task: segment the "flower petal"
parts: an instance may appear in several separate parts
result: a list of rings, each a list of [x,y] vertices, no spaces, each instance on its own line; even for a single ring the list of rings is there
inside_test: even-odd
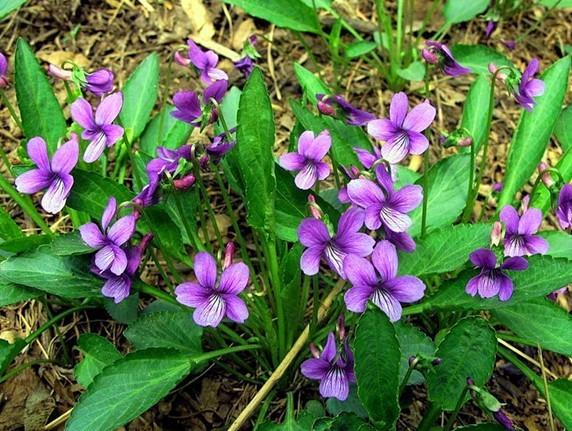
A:
[[[318,247],[310,247],[305,250],[301,257],[300,261],[300,265],[303,272],[307,275],[314,275],[318,273],[319,269],[321,256],[324,248]]]
[[[337,232],[336,238],[340,239],[346,235],[358,232],[362,228],[364,221],[365,216],[364,211],[358,208],[350,208],[342,214],[339,220]]]
[[[308,190],[312,188],[316,182],[318,178],[316,166],[312,161],[308,161],[302,170],[296,175],[295,179],[295,183],[298,188],[302,190]]]
[[[50,163],[48,156],[47,145],[43,138],[39,137],[34,137],[29,140],[27,144],[27,151],[28,155],[32,161],[36,164],[39,169],[46,171],[51,171]]]
[[[500,289],[502,283],[497,270],[492,274],[488,274],[482,273],[478,278],[478,291],[479,295],[483,298],[489,298],[493,297],[497,295]]]
[[[195,308],[206,305],[208,301],[211,291],[210,289],[206,289],[197,283],[191,282],[180,283],[176,288],[175,291],[176,298],[179,303]]]
[[[394,123],[387,119],[383,118],[379,119],[373,120],[367,123],[367,133],[374,138],[379,141],[389,141],[394,139],[401,134],[401,130],[396,127]]]
[[[418,185],[406,185],[392,194],[390,199],[391,205],[394,209],[402,213],[407,213],[417,208],[421,203],[423,199],[423,188]]]
[[[16,188],[18,192],[28,194],[32,194],[49,187],[52,182],[52,178],[50,172],[40,169],[33,169],[19,175],[15,181]]]
[[[104,245],[95,255],[94,263],[96,267],[101,271],[106,271],[111,265],[115,257],[114,249],[109,245]]]
[[[279,165],[283,168],[289,171],[298,171],[303,169],[305,165],[306,159],[301,155],[296,152],[288,153],[282,155],[279,159]]]
[[[335,337],[333,332],[329,332],[327,338],[326,343],[323,348],[320,358],[330,363],[333,361],[337,353],[337,349]]]
[[[92,130],[97,128],[94,117],[92,108],[88,101],[83,98],[78,98],[71,106],[70,110],[72,119],[77,123],[83,128],[87,130]]]
[[[124,134],[124,130],[121,126],[112,124],[102,125],[102,130],[106,137],[106,147],[110,147],[122,138]]]
[[[386,282],[395,278],[397,274],[398,266],[398,259],[395,246],[390,242],[386,240],[383,240],[378,242],[373,251],[371,259],[373,264],[380,275],[383,282]]]
[[[406,118],[409,107],[408,96],[403,92],[397,92],[392,98],[390,105],[390,119],[393,124],[397,127],[401,128]]]
[[[332,367],[321,381],[319,387],[320,394],[325,398],[333,397],[341,401],[345,401],[349,394],[349,381],[344,371],[337,367]]]
[[[330,168],[328,164],[324,162],[316,162],[316,164],[315,164],[318,180],[322,181],[326,179],[329,176],[330,172]]]
[[[223,271],[220,279],[219,290],[224,293],[236,295],[245,289],[249,280],[249,269],[244,263],[240,262],[231,265]]]
[[[378,280],[372,265],[367,259],[354,255],[349,254],[344,260],[344,271],[347,278],[354,287],[373,286],[377,285]]]
[[[104,246],[106,242],[106,238],[95,223],[89,223],[82,225],[79,229],[82,240],[90,247],[94,249],[98,249]]]
[[[129,296],[131,287],[131,280],[128,276],[122,275],[124,276],[120,276],[112,277],[108,278],[104,284],[101,291],[104,296],[111,298],[113,298],[115,303],[119,303]]]
[[[325,375],[330,368],[330,364],[326,361],[322,359],[312,358],[304,361],[301,365],[300,372],[307,378],[315,380],[321,380]]]
[[[526,259],[522,257],[511,257],[507,259],[505,259],[505,260],[501,266],[501,268],[506,270],[521,271],[528,269],[528,263]]]
[[[505,224],[507,234],[517,233],[519,225],[519,217],[517,212],[515,208],[509,205],[506,205],[501,209],[499,217],[501,221]]]
[[[385,200],[382,190],[373,181],[364,179],[356,179],[349,182],[347,189],[348,195],[352,203],[366,209],[372,206],[379,207],[380,203]]]
[[[87,147],[85,151],[83,156],[83,160],[87,163],[92,163],[98,160],[103,153],[107,145],[107,138],[103,131],[100,131],[91,142]]]
[[[111,221],[115,215],[117,211],[117,205],[116,200],[113,196],[111,197],[110,197],[106,206],[103,212],[101,221],[102,229],[105,231],[108,227]]]
[[[489,249],[480,248],[472,252],[469,257],[472,263],[477,267],[487,269],[494,269],[496,265],[497,259],[493,251]]]
[[[354,312],[358,313],[362,313],[366,310],[367,304],[374,291],[374,288],[367,286],[356,286],[351,288],[345,293],[344,298],[345,303],[348,310]]]
[[[315,162],[321,161],[325,156],[328,152],[331,147],[331,137],[328,131],[326,129],[322,132],[310,142],[308,142],[308,139],[300,139],[298,147],[298,152],[306,158]]]
[[[198,281],[203,287],[210,288],[214,288],[216,284],[217,274],[217,265],[215,259],[209,253],[205,252],[200,252],[196,254],[194,261],[194,269],[195,275]]]
[[[99,125],[104,125],[111,124],[116,118],[119,114],[121,110],[123,102],[123,97],[121,92],[116,92],[104,98],[96,110],[95,117],[95,123]]]
[[[249,313],[248,309],[245,303],[242,299],[237,296],[233,294],[222,294],[223,298],[226,304],[226,316],[231,320],[238,323],[242,323],[248,319]]]
[[[433,121],[436,115],[436,109],[427,101],[426,101],[414,107],[406,116],[402,126],[405,130],[417,132],[421,132],[429,127]]]
[[[409,143],[409,153],[412,154],[418,155],[422,154],[426,151],[429,146],[429,142],[425,135],[421,133],[413,131],[408,131]]]
[[[499,300],[502,301],[506,301],[510,299],[513,293],[513,283],[511,278],[505,275],[501,275],[499,278],[500,287],[499,290]]]
[[[375,244],[375,240],[367,234],[363,233],[354,233],[346,235],[342,238],[337,238],[335,241],[335,245],[345,253],[348,254],[353,254],[358,256],[363,257],[369,256],[372,252]]]
[[[382,206],[379,212],[379,217],[382,223],[389,229],[395,232],[405,232],[410,227],[412,223],[411,219],[408,215],[401,212],[397,210],[388,204]]]
[[[77,134],[73,133],[72,132],[71,139],[59,147],[55,152],[52,159],[51,166],[53,172],[69,174],[77,164],[79,156],[79,143]]]
[[[398,135],[384,144],[381,149],[381,153],[384,159],[388,161],[389,163],[394,164],[401,162],[409,154],[410,146],[408,133],[403,132]]]
[[[382,289],[377,288],[372,297],[372,302],[382,310],[388,317],[391,322],[396,322],[401,318],[402,312],[402,307],[398,300],[394,297],[388,292]]]
[[[320,220],[312,218],[306,218],[302,220],[298,229],[298,237],[300,242],[307,247],[325,247],[325,244],[330,241],[330,236],[326,225]]]
[[[548,242],[543,238],[538,236],[532,235],[528,235],[524,236],[526,247],[528,250],[528,254],[534,255],[535,254],[545,254],[548,252],[549,246]]]
[[[193,318],[196,323],[201,326],[206,326],[217,327],[222,320],[226,312],[226,304],[224,300],[220,295],[213,294],[208,297],[207,301],[196,308],[193,314]]]
[[[480,279],[480,275],[477,275],[469,280],[465,288],[465,292],[471,296],[475,296],[478,292],[479,281]]]
[[[61,173],[59,177],[55,178],[47,189],[42,199],[41,204],[43,209],[51,214],[55,214],[61,211],[65,204],[74,182],[72,175]]]
[[[412,276],[400,276],[386,282],[384,286],[397,300],[403,303],[411,303],[420,300],[424,295],[425,285],[419,278]]]
[[[114,257],[110,267],[111,272],[117,275],[120,275],[124,273],[127,267],[128,261],[127,256],[124,250],[118,246],[112,245],[111,248],[113,249]]]
[[[518,233],[526,235],[532,235],[536,233],[540,227],[543,217],[541,210],[534,208],[528,208],[523,214],[518,224]]]
[[[380,206],[369,206],[365,211],[365,224],[368,229],[375,230],[379,229],[382,225],[380,217]]]
[[[314,141],[315,137],[314,132],[308,130],[301,133],[298,139],[297,151],[300,155],[304,155],[306,151],[310,150],[309,149],[312,145]]]
[[[136,221],[136,217],[132,214],[120,218],[111,226],[106,236],[115,244],[119,246],[123,245],[126,242],[132,237],[135,230]]]

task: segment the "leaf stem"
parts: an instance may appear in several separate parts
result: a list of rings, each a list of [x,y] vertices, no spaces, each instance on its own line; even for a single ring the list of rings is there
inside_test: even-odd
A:
[[[425,414],[421,422],[418,426],[417,431],[427,431],[431,429],[433,424],[441,412],[441,410],[438,406],[434,404],[430,404],[429,408]]]
[[[243,351],[256,350],[260,350],[262,345],[254,344],[252,345],[247,345],[235,346],[204,353],[200,355],[192,356],[191,359],[194,362],[198,363],[218,358],[218,357]]]
[[[425,236],[427,228],[427,214],[428,206],[429,184],[428,174],[429,168],[429,150],[427,149],[423,156],[423,194],[422,209],[421,232],[421,237]]]
[[[454,410],[448,420],[444,429],[444,431],[450,431],[457,417],[459,412],[465,401],[466,396],[469,388],[466,384],[458,400]]]
[[[67,316],[76,312],[79,311],[90,308],[94,308],[93,306],[85,304],[69,309],[53,317],[41,326],[35,331],[26,337],[24,340],[27,344],[29,344],[36,340],[40,335],[52,326]]]
[[[9,111],[10,114],[13,119],[21,131],[24,132],[24,130],[20,119],[15,110],[13,106],[10,102],[5,93],[4,90],[0,90],[0,98]]]

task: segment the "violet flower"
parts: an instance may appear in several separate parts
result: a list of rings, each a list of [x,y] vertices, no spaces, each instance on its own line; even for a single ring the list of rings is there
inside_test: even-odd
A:
[[[249,271],[247,266],[243,263],[232,264],[225,269],[217,281],[217,267],[215,259],[208,253],[199,251],[194,260],[194,271],[198,282],[186,282],[179,285],[175,291],[177,301],[185,305],[195,308],[193,319],[198,325],[215,327],[220,324],[224,316],[235,322],[242,323],[248,318],[249,313],[245,303],[238,295],[246,288],[249,280]]]
[[[8,71],[8,61],[4,54],[0,52],[0,88],[5,88],[9,86]]]
[[[127,250],[126,254],[127,258],[127,265],[125,270],[121,275],[117,275],[109,270],[102,272],[96,267],[91,270],[106,281],[104,284],[101,291],[104,297],[113,298],[115,303],[119,303],[129,296],[133,282],[133,278],[140,264],[142,256],[148,244],[152,240],[153,234],[147,234],[142,239],[138,245]]]
[[[132,202],[136,205],[143,208],[153,205],[157,204],[159,200],[157,191],[158,192],[160,184],[160,174],[156,172],[148,172],[148,182],[133,199]]]
[[[500,409],[495,412],[492,413],[495,419],[505,430],[510,431],[514,431],[514,427],[510,418],[506,415],[502,409]]]
[[[210,144],[206,148],[206,152],[217,160],[225,155],[234,148],[236,144],[236,140],[230,140],[228,135],[236,132],[236,128],[231,128],[228,133],[223,132],[215,136]]]
[[[119,218],[114,224],[110,226],[111,221],[115,216],[117,212],[117,206],[115,198],[111,196],[102,215],[101,225],[101,229],[93,222],[82,225],[79,229],[83,241],[90,247],[97,251],[94,261],[95,265],[102,273],[109,269],[114,275],[121,275],[126,269],[128,262],[127,256],[125,252],[121,247],[131,238],[135,230],[136,220],[136,216],[132,214]]]
[[[324,129],[316,138],[312,131],[306,131],[301,134],[298,140],[298,147],[297,152],[287,153],[281,156],[279,160],[280,166],[289,171],[299,171],[295,178],[295,183],[297,187],[303,190],[311,189],[318,180],[324,180],[330,173],[330,166],[322,160],[328,152],[331,146],[331,138],[328,131]]]
[[[333,111],[327,108],[328,106],[332,107],[336,103],[344,113],[348,124],[355,126],[364,126],[370,121],[375,119],[376,116],[366,111],[361,110],[355,107],[343,97],[338,95],[330,96],[322,94],[318,94],[316,95],[318,102],[318,107],[323,114],[328,115],[333,115]]]
[[[534,109],[533,108],[536,103],[534,99],[535,97],[543,95],[545,90],[545,86],[542,80],[533,78],[539,69],[539,59],[533,58],[527,66],[521,77],[518,87],[514,92],[514,97],[517,103],[530,112]]]
[[[558,220],[560,227],[565,230],[572,228],[572,184],[566,184],[561,188],[558,198],[556,212],[556,216]]]
[[[353,204],[365,210],[365,224],[368,229],[376,230],[383,226],[394,232],[405,232],[412,224],[411,218],[406,214],[418,206],[423,198],[423,190],[421,186],[415,185],[407,185],[398,190],[394,189],[391,177],[383,165],[379,165],[376,169],[376,176],[380,185],[368,179],[356,179],[349,182],[347,191],[350,199]]]
[[[228,81],[224,80],[215,82],[205,89],[203,93],[203,103],[201,104],[199,97],[194,91],[178,91],[173,97],[173,102],[176,108],[170,113],[173,117],[190,124],[195,127],[200,127],[204,108],[209,105],[212,99],[219,103],[223,98],[228,88]],[[214,122],[218,117],[217,111],[213,109],[209,118],[209,122]]]
[[[246,78],[248,78],[254,69],[255,64],[253,60],[250,56],[246,55],[245,56],[234,62],[233,63],[234,67]]]
[[[375,241],[370,236],[364,233],[359,233],[364,221],[363,211],[353,208],[343,213],[339,220],[337,233],[332,235],[323,221],[313,218],[305,218],[301,223],[298,229],[298,236],[301,243],[307,248],[301,256],[300,265],[303,272],[307,275],[314,275],[318,273],[321,258],[323,257],[331,268],[341,277],[345,279],[344,260],[348,255],[353,254],[363,257],[371,255]]]
[[[183,145],[174,150],[163,147],[158,147],[156,151],[158,156],[158,158],[153,159],[148,163],[146,167],[149,177],[153,174],[160,175],[165,172],[171,173],[175,172],[181,159],[192,160],[192,145]]]
[[[504,254],[509,257],[530,255],[537,254],[545,254],[548,250],[548,244],[546,240],[536,235],[542,221],[542,212],[536,208],[529,208],[525,210],[520,218],[516,210],[512,206],[508,205],[503,207],[500,213],[500,220],[505,224],[506,230],[504,242]]]
[[[123,136],[124,130],[121,126],[112,124],[119,114],[121,110],[123,101],[121,92],[117,92],[105,97],[101,102],[94,113],[92,107],[86,99],[82,98],[77,99],[71,106],[71,115],[74,121],[80,125],[84,130],[82,134],[82,138],[90,141],[83,156],[83,160],[88,163],[92,163],[99,159],[106,147],[111,147]]]
[[[412,303],[422,298],[425,290],[425,285],[419,278],[412,276],[397,276],[398,264],[397,252],[395,246],[386,240],[381,240],[375,247],[371,256],[371,263],[366,259],[351,254],[345,259],[344,268],[348,278],[353,287],[346,292],[344,299],[348,310],[359,313],[364,312],[370,299],[379,309],[385,313],[392,322],[398,321],[401,317],[402,311],[401,303]]]
[[[77,135],[72,133],[70,139],[56,150],[51,160],[49,159],[46,142],[40,137],[34,137],[27,144],[28,155],[37,167],[18,176],[15,181],[16,188],[20,193],[32,194],[42,190],[46,190],[41,202],[42,208],[49,213],[56,214],[64,207],[74,182],[71,172],[77,163],[79,155],[79,144]]]
[[[301,373],[307,378],[320,381],[319,390],[322,397],[327,398],[336,398],[341,401],[345,401],[349,394],[349,389],[350,383],[355,383],[356,381],[353,369],[354,364],[353,355],[346,341],[343,345],[342,351],[338,353],[334,334],[331,331],[328,335],[326,344],[319,357],[305,360],[301,365]]]
[[[187,42],[188,46],[188,58],[183,57],[179,52],[176,53],[174,58],[177,63],[184,66],[188,66],[192,63],[200,74],[200,79],[207,85],[219,80],[228,80],[228,77],[226,73],[216,67],[219,59],[217,54],[210,50],[206,51],[201,50],[190,38]]]
[[[90,92],[96,96],[102,96],[109,93],[113,90],[113,85],[114,75],[111,70],[106,68],[102,68],[95,71],[91,73],[86,74],[84,86],[85,90]]]
[[[358,159],[365,169],[369,170],[377,163],[382,160],[381,149],[377,145],[373,145],[373,153],[365,149],[358,147],[354,147],[353,149],[356,154]]]
[[[528,269],[528,262],[522,257],[511,257],[507,259],[499,266],[497,266],[497,258],[493,251],[489,249],[480,248],[470,254],[470,259],[473,264],[481,270],[480,274],[470,279],[466,286],[465,290],[469,295],[474,296],[478,293],[481,298],[490,298],[498,295],[500,301],[507,301],[512,296],[513,290],[513,284],[512,280],[505,272],[506,270],[521,271]]]
[[[471,73],[471,70],[460,65],[456,60],[447,45],[436,41],[428,40],[426,43],[427,48],[422,51],[423,58],[429,63],[434,64],[438,64],[442,71],[447,75],[454,77]]]
[[[415,106],[412,110],[408,112],[408,98],[405,93],[400,92],[395,94],[392,98],[390,106],[390,114],[389,119],[385,118],[373,120],[368,123],[367,130],[369,134],[377,140],[386,141],[381,150],[382,156],[389,162],[393,164],[398,163],[410,154],[421,154],[426,151],[429,145],[429,141],[421,132],[428,128],[434,119],[436,114],[435,108],[427,101]]]
[[[492,34],[496,29],[498,25],[498,22],[489,20],[491,21],[488,21],[485,30],[485,35],[484,35],[486,39],[489,39]]]

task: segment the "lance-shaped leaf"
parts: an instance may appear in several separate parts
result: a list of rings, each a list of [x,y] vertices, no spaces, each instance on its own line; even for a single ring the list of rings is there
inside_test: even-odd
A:
[[[542,74],[541,78],[545,84],[545,91],[543,95],[536,98],[536,104],[531,112],[523,110],[515,133],[509,149],[504,187],[499,200],[498,208],[511,203],[515,194],[527,181],[533,173],[541,159],[560,113],[564,97],[568,88],[568,79],[570,71],[570,57],[566,56],[555,63]]]
[[[297,78],[299,82],[302,87],[307,98],[314,104],[317,102],[316,94],[331,94],[331,92],[327,86],[320,78],[310,71],[298,63],[294,63],[294,70]]]
[[[489,75],[488,79],[490,79],[490,74],[488,67],[491,63],[499,67],[513,67],[512,63],[506,56],[491,48],[484,45],[472,45],[456,44],[451,49],[455,58],[461,65],[470,69],[474,73]]]
[[[84,333],[79,337],[77,345],[78,349],[84,354],[83,359],[74,367],[74,373],[79,384],[84,387],[88,387],[96,376],[106,367],[118,360],[122,358],[122,356],[112,343],[108,340],[100,335],[89,333]]]
[[[12,283],[5,280],[0,279],[0,307],[2,307],[35,298],[40,296],[44,293],[39,290],[24,286]]]
[[[566,151],[572,148],[572,131],[570,125],[572,122],[572,105],[568,105],[561,113],[556,123],[554,130],[554,134],[562,147],[564,151]]]
[[[531,206],[542,209],[544,213],[549,210],[551,206],[551,196],[550,192],[542,182],[537,185],[537,188],[531,200]],[[569,148],[562,156],[556,166],[556,168],[562,176],[565,182],[570,182],[572,179],[572,148]]]
[[[16,10],[23,5],[26,1],[27,0],[3,0],[1,4],[0,5],[0,20],[2,20],[8,16],[8,15]]]
[[[490,128],[491,114],[490,105],[491,85],[489,76],[483,75],[479,75],[470,88],[465,102],[463,106],[463,110],[461,124],[461,129],[465,129],[473,139],[475,153],[477,153],[488,137],[488,132]],[[471,148],[463,148],[463,152],[469,152]]]
[[[447,0],[444,7],[444,13],[445,19],[448,25],[454,24],[471,20],[479,14],[485,11],[491,0],[474,0],[467,2],[464,0]]]
[[[155,157],[157,147],[162,146],[173,150],[186,143],[193,129],[190,125],[182,121],[176,120],[170,113],[175,109],[171,104],[166,104],[161,111],[154,116],[145,129],[141,136],[140,147],[143,152],[150,156]]]

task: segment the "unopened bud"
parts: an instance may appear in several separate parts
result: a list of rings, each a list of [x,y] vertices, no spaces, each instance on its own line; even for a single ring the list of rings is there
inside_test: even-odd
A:
[[[68,81],[72,79],[72,71],[63,69],[55,65],[49,63],[47,71],[48,75],[54,78],[66,81]]]
[[[530,200],[530,195],[526,195],[526,196],[522,198],[521,203],[521,212],[523,213],[527,211],[529,206]]]
[[[427,63],[432,64],[436,64],[440,61],[439,60],[438,56],[433,52],[430,49],[424,48],[421,53],[422,57]]]
[[[507,75],[501,72],[499,73],[498,71],[498,67],[493,63],[489,63],[488,68],[489,72],[497,77],[499,80],[504,81],[507,77]]]
[[[334,107],[322,101],[318,101],[317,103],[317,107],[320,113],[327,116],[334,116],[336,112]]]
[[[497,410],[499,411],[493,413],[493,416],[498,423],[506,429],[504,430],[513,431],[514,429],[513,424],[506,414],[501,410]]]
[[[472,141],[473,142],[471,137],[464,137],[459,140],[458,145],[461,147],[469,147],[472,145]]]
[[[502,42],[509,51],[513,51],[516,47],[516,43],[517,44],[515,40],[504,40]]]
[[[317,347],[314,343],[310,343],[309,348],[311,353],[314,358],[318,358],[320,357],[320,353]]]
[[[502,226],[501,222],[497,221],[493,223],[493,225],[491,233],[491,243],[493,246],[497,246],[500,244],[502,237]]]
[[[193,186],[196,180],[195,176],[192,174],[188,174],[182,178],[173,180],[173,185],[175,189],[183,191],[188,189]]]
[[[467,386],[472,387],[474,386],[474,380],[472,378],[468,377],[466,381],[467,385]]]
[[[442,358],[437,358],[433,359],[431,363],[433,366],[437,366],[441,364],[442,362]]]
[[[545,162],[541,162],[538,166],[538,170],[541,176],[541,179],[544,184],[547,188],[551,188],[555,183],[550,172],[548,171],[549,167]]]
[[[179,52],[175,52],[175,53],[173,58],[176,63],[182,66],[189,66],[191,63],[190,59],[185,57]]]
[[[210,158],[208,154],[205,154],[199,158],[199,165],[201,169],[205,169],[208,167]]]
[[[338,319],[336,324],[336,328],[340,341],[343,341],[345,337],[346,333],[345,323],[345,319],[343,314],[341,314]]]
[[[309,209],[312,216],[313,217],[317,219],[321,219],[323,215],[322,211],[316,202],[314,195],[310,194],[309,196],[308,194],[308,199]]]
[[[142,252],[144,252],[153,238],[153,234],[151,233],[147,233],[149,234],[145,234],[138,245]]]
[[[499,182],[492,184],[492,191],[498,193],[502,191],[504,186],[503,187],[503,183]]]
[[[232,264],[234,255],[236,248],[234,242],[230,241],[232,242],[227,243],[226,247],[225,248],[223,264],[223,270],[227,268]]]

